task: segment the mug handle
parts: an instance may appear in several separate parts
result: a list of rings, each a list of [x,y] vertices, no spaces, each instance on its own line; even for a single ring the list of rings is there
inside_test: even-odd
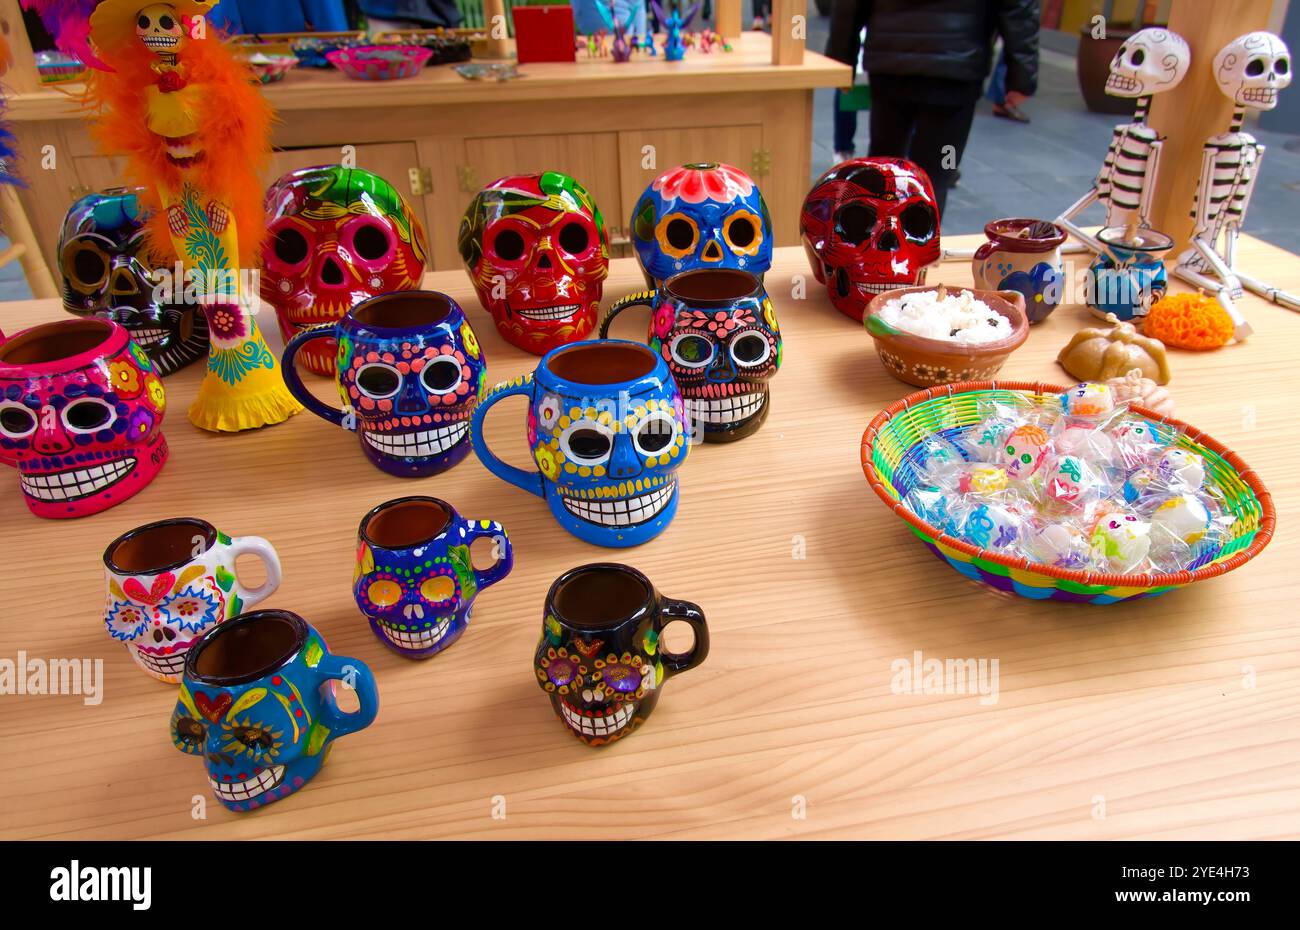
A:
[[[330,731],[328,741],[366,728],[375,720],[378,712],[378,692],[374,676],[366,664],[357,659],[327,654],[323,655],[315,669],[321,686],[333,680],[342,680],[356,691],[359,701],[359,710],[349,713],[341,711],[333,695],[324,696],[321,717]]]
[[[234,589],[246,608],[250,607],[270,596],[279,586],[282,578],[281,563],[275,548],[264,538],[256,536],[233,537],[226,546],[229,557],[231,569],[235,574]],[[267,580],[257,588],[246,588],[238,579],[235,563],[240,555],[252,554],[262,561],[267,573]]]
[[[480,590],[496,583],[506,577],[512,569],[514,561],[513,546],[503,526],[495,521],[477,520],[466,520],[466,534],[467,546],[478,539],[486,537],[495,538],[499,537],[502,542],[502,553],[495,563],[488,569],[480,571],[471,565],[478,586]]]
[[[539,497],[545,497],[543,478],[539,471],[527,471],[504,462],[489,449],[483,431],[483,426],[488,412],[492,406],[503,398],[514,395],[527,395],[531,400],[533,393],[533,377],[529,374],[521,378],[498,383],[475,404],[471,424],[471,440],[474,451],[487,469],[499,477]]]
[[[344,421],[344,412],[321,401],[306,388],[294,363],[297,353],[309,342],[317,339],[337,337],[335,324],[327,323],[298,333],[285,345],[281,362],[281,370],[286,386],[295,399],[318,416],[342,428]]]
[[[664,648],[660,639],[660,650],[667,676],[675,675],[695,667],[702,663],[709,653],[709,635],[705,617],[699,606],[689,601],[678,600],[665,597],[661,599],[660,609],[654,625],[656,632],[662,633],[664,627],[675,621],[683,621],[690,625],[695,635],[695,642],[688,652],[680,654],[669,653]]]
[[[608,330],[615,317],[623,311],[633,306],[645,306],[653,311],[656,292],[651,290],[632,293],[614,302],[606,312],[600,324],[599,331],[600,339],[608,338]]]

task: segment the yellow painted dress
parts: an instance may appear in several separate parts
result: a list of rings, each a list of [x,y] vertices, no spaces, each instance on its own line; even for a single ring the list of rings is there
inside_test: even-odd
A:
[[[255,319],[242,300],[237,230],[231,209],[218,192],[201,190],[197,182],[197,172],[190,170],[203,154],[198,142],[197,96],[202,89],[185,84],[180,70],[156,64],[161,84],[147,87],[148,128],[166,141],[169,159],[179,167],[183,181],[179,189],[158,185],[174,247],[187,278],[174,284],[178,291],[184,286],[186,300],[198,298],[207,319],[211,338],[206,377],[187,415],[196,426],[209,431],[239,431],[281,422],[303,409],[286,389],[277,361],[265,343]],[[164,82],[179,88],[164,91]]]

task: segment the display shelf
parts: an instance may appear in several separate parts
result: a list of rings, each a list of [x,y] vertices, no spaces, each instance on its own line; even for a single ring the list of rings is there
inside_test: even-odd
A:
[[[510,838],[782,837],[1277,838],[1300,835],[1295,761],[1300,757],[1300,619],[1292,585],[1300,549],[1291,530],[1300,502],[1294,459],[1300,317],[1250,296],[1240,303],[1257,330],[1250,342],[1209,353],[1171,352],[1178,415],[1238,452],[1273,492],[1279,535],[1257,559],[1226,576],[1154,599],[1106,607],[1052,605],[992,594],[934,559],[870,491],[858,462],[861,431],[877,411],[912,390],[885,373],[866,332],[830,307],[797,248],[780,249],[767,281],[783,325],[785,352],[766,425],[739,444],[695,447],[681,470],[682,507],[668,531],[642,547],[617,552],[586,545],[557,528],[542,502],[494,478],[472,457],[443,476],[411,481],[386,476],[366,463],[353,436],[305,413],[282,425],[236,437],[199,433],[184,417],[201,375],[196,367],[168,379],[170,461],[154,484],[116,509],[74,523],[37,519],[21,504],[14,475],[1,473],[0,658],[103,658],[103,703],[87,707],[80,696],[0,696],[0,836],[7,838],[499,837]],[[374,726],[339,741],[321,774],[299,794],[252,814],[229,814],[211,799],[201,760],[175,751],[167,733],[177,688],[147,678],[102,627],[102,548],[123,530],[157,518],[200,515],[229,533],[265,535],[280,551],[285,581],[265,605],[298,611],[324,634],[333,652],[365,660],[378,676],[381,710]],[[581,745],[556,719],[530,667],[548,584],[567,567],[606,559],[640,567],[665,595],[698,601],[708,616],[713,648],[704,665],[669,682],[653,718],[629,738],[600,750]],[[349,594],[358,521],[375,503],[412,492],[446,497],[464,515],[502,520],[516,548],[514,573],[479,597],[468,633],[447,652],[423,663],[397,657],[375,640]],[[983,705],[977,695],[897,693],[893,662],[914,660],[997,659],[998,700]],[[1073,331],[1094,321],[1082,306],[1064,306],[1034,330],[1000,373],[1006,380],[1068,382],[1053,360]],[[433,273],[426,283],[463,303],[487,352],[490,382],[530,371],[536,360],[501,342],[461,273]],[[1246,238],[1239,260],[1293,290],[1300,289],[1300,259]],[[525,463],[523,403],[505,402],[492,414],[490,437],[506,458]],[[0,305],[0,326],[9,331],[62,316],[54,300]],[[634,263],[614,262],[604,304],[642,286]],[[933,268],[930,280],[969,285],[969,266],[959,262]],[[644,323],[620,320],[614,335],[639,333]],[[194,818],[195,798],[207,799],[205,819]]]

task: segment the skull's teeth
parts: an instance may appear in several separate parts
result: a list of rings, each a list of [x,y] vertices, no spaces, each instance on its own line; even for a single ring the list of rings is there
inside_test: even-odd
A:
[[[634,497],[613,500],[591,501],[564,497],[563,504],[573,514],[586,521],[609,526],[628,526],[643,523],[651,519],[661,511],[675,491],[675,481],[670,481],[663,487],[652,492]]]
[[[276,765],[266,769],[249,779],[238,783],[222,782],[209,777],[209,783],[218,798],[228,801],[244,801],[256,797],[277,786],[284,776],[285,765]]]
[[[577,732],[586,737],[607,737],[619,731],[631,721],[635,708],[633,704],[621,704],[611,710],[597,716],[587,716],[570,707],[567,703],[561,701],[561,708],[565,722]]]
[[[20,482],[23,490],[28,496],[45,501],[77,500],[97,493],[120,480],[132,471],[136,464],[136,458],[126,458],[88,469],[79,469],[53,473],[34,474],[26,473],[20,475]]]
[[[148,348],[156,345],[160,343],[169,335],[165,329],[149,328],[131,330],[130,335],[131,339],[143,348]]]
[[[550,307],[536,308],[511,308],[519,315],[533,320],[550,321],[564,319],[571,316],[580,309],[581,304],[567,304]]]
[[[874,294],[878,294],[908,286],[910,285],[903,283],[879,283],[857,282],[856,286],[861,293]]]
[[[168,655],[155,655],[148,653],[141,649],[136,649],[134,654],[141,665],[151,672],[164,675],[172,675],[180,673],[183,669],[186,655],[184,651],[179,652]]]
[[[382,453],[399,457],[422,457],[438,454],[452,448],[463,439],[469,429],[469,421],[465,420],[436,430],[404,433],[382,433],[366,432],[364,435],[367,442]]]
[[[395,645],[403,648],[419,650],[429,648],[441,641],[447,633],[451,625],[452,617],[447,617],[439,622],[436,626],[420,630],[400,630],[383,622],[379,622],[379,627],[387,639]]]
[[[717,399],[702,400],[698,399],[689,399],[685,401],[686,410],[691,419],[701,421],[706,424],[729,425],[746,420],[753,416],[761,409],[766,397],[765,393],[752,393]]]

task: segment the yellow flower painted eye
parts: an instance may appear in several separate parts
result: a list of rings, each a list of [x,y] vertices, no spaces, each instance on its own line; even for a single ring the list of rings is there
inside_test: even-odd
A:
[[[735,252],[748,255],[756,255],[763,242],[762,222],[756,214],[742,209],[730,214],[724,222],[723,235],[729,247]]]
[[[425,600],[435,603],[451,599],[455,594],[455,581],[450,577],[444,575],[427,578],[421,585],[420,592]]]
[[[671,258],[683,258],[693,254],[699,241],[698,227],[694,219],[680,212],[674,212],[664,216],[656,226],[655,234],[662,251]]]
[[[398,603],[401,599],[401,587],[395,582],[384,578],[373,582],[368,586],[367,596],[371,603],[380,607],[386,607]]]

